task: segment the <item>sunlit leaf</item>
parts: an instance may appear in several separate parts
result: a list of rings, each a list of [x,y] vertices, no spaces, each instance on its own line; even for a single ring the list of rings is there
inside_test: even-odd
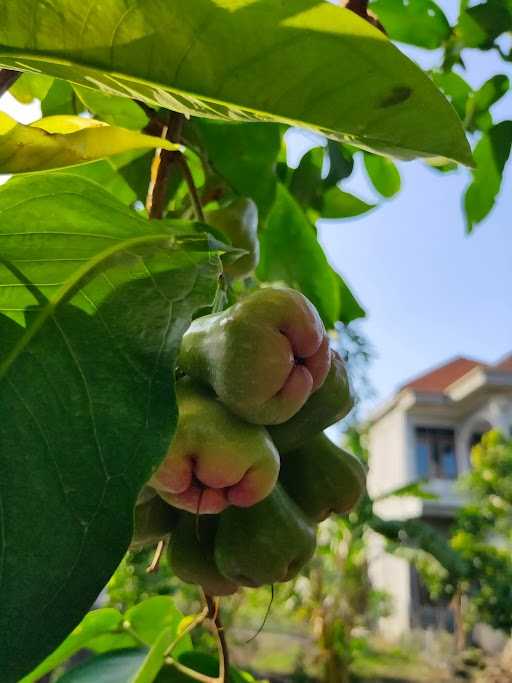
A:
[[[29,104],[35,99],[43,100],[46,96],[54,80],[49,76],[31,73],[23,73],[9,89],[10,94],[22,104]]]
[[[69,0],[53,0],[39,9],[39,21],[33,21],[34,6],[32,0],[0,0],[0,65],[9,68],[38,71],[82,85],[193,115],[255,121],[272,120],[312,128],[333,137],[382,152],[409,158],[419,156],[441,156],[471,164],[469,148],[458,119],[429,78],[388,40],[384,34],[349,10],[316,0],[291,0],[277,3],[273,0],[176,0],[171,3],[153,0],[128,6],[118,0],[106,0],[100,4],[76,3],[69,12]]]
[[[5,113],[0,112],[0,173],[14,174],[55,169],[87,163],[99,159],[132,150],[164,147],[170,150],[178,148],[169,141],[122,128],[112,127],[94,120],[76,116],[55,116],[42,119],[28,126],[17,123]]]

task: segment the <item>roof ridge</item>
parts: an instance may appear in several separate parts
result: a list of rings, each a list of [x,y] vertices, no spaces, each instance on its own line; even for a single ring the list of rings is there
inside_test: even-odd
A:
[[[403,384],[399,389],[405,389],[409,388],[414,389],[437,393],[443,393],[448,386],[465,375],[475,367],[488,367],[488,364],[478,359],[461,355],[456,355],[441,363],[431,367],[420,374],[413,377]]]

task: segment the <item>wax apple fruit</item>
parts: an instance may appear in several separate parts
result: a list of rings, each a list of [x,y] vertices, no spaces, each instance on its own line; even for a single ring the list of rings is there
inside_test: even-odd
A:
[[[176,389],[179,413],[177,430],[165,459],[150,481],[161,497],[175,507],[195,513],[219,513],[229,505],[244,507],[256,504],[271,492],[277,480],[280,462],[278,452],[264,427],[248,424],[230,412],[208,388],[197,384],[188,378],[177,381]]]
[[[314,551],[316,530],[314,525],[310,523],[280,485],[278,484],[267,498],[255,506],[245,509],[230,507],[219,516],[219,523],[215,543],[215,556],[216,564],[222,574],[237,584],[253,587],[287,581],[293,578],[311,557]]]
[[[321,388],[312,395],[298,413],[293,416],[285,423],[269,427],[269,432],[280,453],[283,454],[297,447],[302,443],[343,418],[349,413],[353,406],[353,401],[351,396],[349,382],[344,362],[336,351],[331,351],[331,363],[329,372]]]
[[[229,239],[234,247],[244,249],[247,253],[241,256],[234,261],[230,260],[229,254],[222,257],[225,274],[232,278],[242,278],[247,276],[256,268],[259,258],[258,219],[258,210],[256,205],[251,199],[242,197],[225,207],[205,213],[205,222],[223,232]]]
[[[310,520],[317,522],[324,520],[332,513],[346,513],[355,506],[365,491],[366,470],[363,464],[355,457],[337,446],[327,437],[321,433],[283,457],[280,478],[280,482],[290,496]]]
[[[322,386],[329,370],[331,357],[325,328],[315,308],[302,294],[290,289],[272,287],[258,290],[221,313],[208,315],[194,321],[183,338],[179,364],[186,373],[211,387],[224,404],[233,412],[249,422],[267,425],[285,422],[298,412],[312,394]]]
[[[171,537],[168,553],[170,565],[176,575],[182,580],[187,583],[200,585],[207,594],[214,596],[231,595],[238,589],[238,585],[222,575],[215,564],[214,555],[214,546],[218,520],[215,516],[202,516],[198,518],[188,513],[182,513],[178,524]]]

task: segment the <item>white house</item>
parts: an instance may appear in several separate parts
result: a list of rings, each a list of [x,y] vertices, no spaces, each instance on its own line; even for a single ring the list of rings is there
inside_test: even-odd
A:
[[[377,498],[418,479],[428,479],[428,489],[437,495],[437,500],[421,500],[417,498],[387,497],[375,503],[375,511],[386,519],[420,518],[439,529],[447,531],[461,502],[454,483],[458,475],[470,469],[470,449],[489,428],[498,428],[507,434],[512,434],[512,353],[494,365],[463,357],[457,357],[425,373],[402,386],[390,400],[371,415],[369,433],[370,464],[368,486],[370,496]],[[374,586],[389,592],[393,602],[393,615],[383,620],[382,626],[388,636],[395,637],[411,628],[448,625],[449,612],[430,603],[416,573],[406,561],[386,553],[382,538],[372,535],[370,574]]]

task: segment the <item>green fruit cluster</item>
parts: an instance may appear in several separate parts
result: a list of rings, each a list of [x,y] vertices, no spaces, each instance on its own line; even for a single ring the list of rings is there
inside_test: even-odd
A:
[[[275,287],[258,290],[223,312],[196,319],[184,337],[178,363],[184,375],[176,383],[179,418],[176,433],[166,457],[139,498],[135,511],[134,548],[169,536],[168,552],[172,569],[185,582],[200,585],[209,595],[230,595],[241,586],[253,587],[291,580],[315,552],[316,525],[333,513],[347,513],[357,502],[365,488],[365,470],[361,462],[332,443],[322,432],[350,412],[352,405],[347,374],[341,357],[330,349],[325,329],[314,306],[297,291]]]

